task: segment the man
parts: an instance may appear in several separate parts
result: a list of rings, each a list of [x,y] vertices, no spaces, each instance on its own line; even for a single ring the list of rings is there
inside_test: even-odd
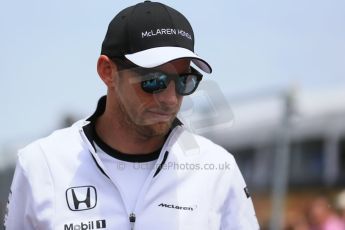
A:
[[[163,4],[146,1],[122,10],[109,25],[97,66],[98,74],[107,87],[107,95],[100,99],[95,113],[88,119],[79,121],[67,129],[59,130],[50,135],[31,144],[20,151],[17,166],[12,185],[5,225],[6,229],[62,229],[66,230],[87,229],[162,229],[166,230],[187,229],[258,229],[252,202],[241,174],[232,155],[219,146],[204,138],[193,134],[186,130],[176,116],[180,108],[183,97],[194,92],[202,78],[201,74],[189,64],[193,63],[206,73],[211,73],[210,65],[194,53],[194,36],[192,28],[186,18],[179,12]],[[186,143],[197,143],[193,148],[186,148]],[[210,165],[217,167],[210,171]]]

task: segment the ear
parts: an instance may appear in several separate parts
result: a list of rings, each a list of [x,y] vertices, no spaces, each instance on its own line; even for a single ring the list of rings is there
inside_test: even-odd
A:
[[[109,88],[114,86],[114,77],[117,72],[117,68],[116,64],[113,63],[110,58],[105,55],[101,55],[98,60],[97,65],[97,71],[100,77],[106,85]]]

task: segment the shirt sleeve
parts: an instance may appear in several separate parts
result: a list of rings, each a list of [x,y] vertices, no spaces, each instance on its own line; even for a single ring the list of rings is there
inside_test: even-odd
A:
[[[18,159],[12,183],[11,189],[9,194],[6,213],[4,221],[4,230],[17,230],[19,229],[32,230],[36,229],[33,222],[33,215],[34,215],[31,202],[32,202],[32,192],[28,181],[24,171]]]
[[[251,197],[247,188],[246,184],[240,171],[236,163],[234,158],[232,157],[233,160],[231,170],[230,182],[231,184],[227,199],[226,199],[224,208],[224,212],[222,216],[221,230],[255,230],[259,229],[259,227]]]

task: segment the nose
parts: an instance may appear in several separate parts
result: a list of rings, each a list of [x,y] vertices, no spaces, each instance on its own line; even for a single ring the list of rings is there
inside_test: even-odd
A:
[[[175,106],[179,103],[179,99],[181,96],[176,93],[175,86],[175,82],[173,81],[171,81],[166,89],[159,93],[155,95],[158,102],[160,104],[171,107]]]

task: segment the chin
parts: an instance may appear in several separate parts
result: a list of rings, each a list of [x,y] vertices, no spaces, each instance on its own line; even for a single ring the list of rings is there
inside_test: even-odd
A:
[[[153,124],[143,126],[142,125],[140,129],[142,134],[148,137],[161,136],[165,136],[169,131],[171,127],[172,123],[173,122],[161,122]]]
[[[171,128],[171,122],[160,122],[162,123],[155,124],[153,128],[155,132],[156,133],[162,135],[166,135],[169,131]]]

